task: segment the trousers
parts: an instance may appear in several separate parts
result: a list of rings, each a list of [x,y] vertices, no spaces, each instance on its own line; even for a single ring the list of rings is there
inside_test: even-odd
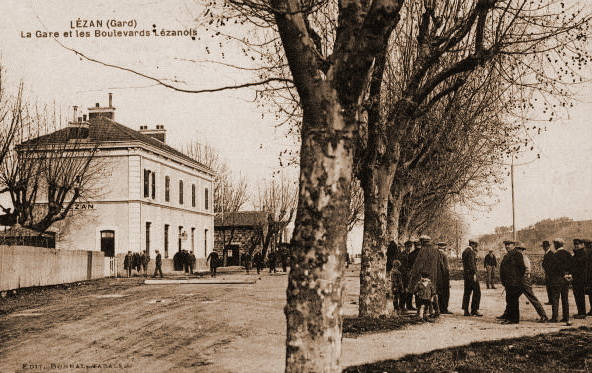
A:
[[[471,314],[479,310],[481,294],[480,287],[478,279],[474,280],[471,278],[464,278],[464,289],[462,306],[463,310],[468,312],[469,302],[471,303]],[[471,299],[471,294],[472,296],[472,302]]]

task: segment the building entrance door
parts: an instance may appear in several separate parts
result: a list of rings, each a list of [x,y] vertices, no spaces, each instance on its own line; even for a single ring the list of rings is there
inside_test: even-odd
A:
[[[114,251],[114,231],[112,230],[105,230],[100,232],[101,236],[101,251],[104,252],[105,257],[113,257],[115,256]]]
[[[239,264],[239,246],[237,245],[227,245],[224,252],[224,257],[226,257],[226,266],[238,266]]]

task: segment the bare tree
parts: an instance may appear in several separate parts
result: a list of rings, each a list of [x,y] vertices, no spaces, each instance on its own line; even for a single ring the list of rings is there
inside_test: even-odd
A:
[[[82,123],[61,128],[62,116],[45,110],[23,110],[22,124],[0,166],[0,184],[3,192],[10,195],[12,208],[2,206],[4,213],[0,219],[6,225],[18,224],[41,232],[46,231],[51,225],[66,218],[76,202],[90,198],[97,192],[95,183],[101,174],[102,165],[94,157],[101,143],[88,141],[89,128]]]
[[[286,227],[289,225],[293,218],[296,210],[297,196],[297,189],[295,183],[282,177],[277,181],[274,179],[265,183],[259,187],[256,201],[254,201],[255,209],[266,213],[267,217],[266,221],[260,223],[266,227],[260,231],[265,232],[262,238],[262,254],[264,258],[271,246],[276,246],[280,237]]]

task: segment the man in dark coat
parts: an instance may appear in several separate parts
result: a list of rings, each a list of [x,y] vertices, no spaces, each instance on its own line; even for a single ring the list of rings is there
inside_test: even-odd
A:
[[[487,289],[495,289],[494,283],[495,271],[496,267],[497,269],[497,260],[492,250],[489,250],[488,254],[485,256],[484,260],[484,264],[486,271],[487,276],[486,279],[486,283]]]
[[[196,263],[196,257],[192,251],[190,254],[189,252],[188,258],[189,262],[189,266],[190,274],[193,274]]]
[[[543,241],[541,245],[545,253],[543,257],[542,264],[543,269],[545,274],[545,283],[548,300],[546,304],[551,306],[551,291],[550,276],[551,268],[554,252],[551,247],[549,241]]]
[[[162,263],[162,258],[160,253],[159,250],[156,250],[155,266],[155,270],[153,276],[151,277],[156,277],[156,274],[159,273],[161,278],[163,277],[162,268],[161,269]]]
[[[219,266],[220,262],[219,256],[217,252],[216,251],[212,251],[208,256],[206,260],[206,264],[209,261],[211,277],[215,277],[217,272],[217,267]]]
[[[421,249],[421,245],[419,240],[415,239],[412,239],[409,241],[411,245],[410,248],[413,248],[413,251],[410,251],[408,255],[408,269],[406,279],[406,288],[405,286],[407,296],[406,301],[406,306],[407,310],[415,311],[417,309],[413,305],[413,299],[414,295],[412,290],[414,289],[410,286],[411,280],[411,271],[414,265],[419,252]]]
[[[586,239],[582,241],[584,241],[586,257],[587,266],[586,267],[586,278],[585,295],[587,293],[590,306],[590,310],[587,314],[587,316],[592,316],[592,241]]]
[[[511,250],[504,256],[500,270],[500,279],[504,288],[505,286],[507,307],[506,307],[504,324],[518,324],[520,319],[519,308],[519,298],[522,293],[523,280],[526,269],[521,250],[517,249],[520,245],[516,243],[517,247]]]
[[[410,269],[409,260],[409,255],[414,244],[409,240],[404,243],[404,248],[401,254],[401,260],[400,258],[401,266],[400,271],[403,284],[402,303],[402,309],[403,311],[407,309],[411,306],[411,297],[412,295],[407,292],[407,288],[409,280],[409,273]]]
[[[438,288],[436,289],[438,296],[440,312],[443,314],[453,314],[448,309],[450,294],[450,276],[447,253],[447,244],[444,242],[440,242],[437,244],[439,251],[439,269],[438,273],[440,277],[438,280]]]
[[[273,251],[269,251],[268,256],[269,273],[276,273],[277,253],[272,250]]]
[[[124,259],[124,268],[127,272],[127,276],[131,278],[131,274],[133,266],[133,255],[131,251],[130,252],[129,250]]]
[[[506,285],[503,278],[508,278],[509,264],[510,264],[511,254],[513,247],[514,241],[506,240],[503,242],[506,253],[502,259],[500,266],[500,280],[505,289]],[[507,288],[505,292],[506,294],[506,306],[503,314],[497,317],[498,320],[508,320],[509,310],[509,300]]]
[[[477,272],[477,251],[478,243],[473,240],[469,240],[469,245],[462,253],[463,268],[464,290],[462,307],[464,311],[464,316],[483,316],[479,313],[480,299],[481,295],[479,282]],[[471,299],[471,293],[472,295],[471,309],[469,313],[469,302]]]
[[[400,250],[396,242],[391,240],[387,248],[387,258],[386,269],[387,273],[390,273],[392,266],[393,261],[395,260],[399,260],[400,258]]]
[[[142,251],[142,253],[140,255],[140,259],[144,276],[146,277],[147,275],[147,269],[150,258],[148,254],[144,251]]]
[[[257,251],[254,256],[253,259],[253,261],[256,267],[257,273],[257,274],[261,274],[260,273],[263,268],[263,259],[262,255],[260,251]]]
[[[586,302],[585,295],[587,268],[587,257],[583,241],[579,239],[574,239],[573,242],[574,246],[574,250],[572,270],[573,281],[572,282],[572,289],[577,309],[577,314],[573,317],[577,319],[582,319],[586,317]]]
[[[440,269],[439,265],[440,255],[438,249],[431,244],[431,238],[426,235],[421,235],[420,240],[421,248],[418,253],[410,272],[409,292],[413,292],[417,284],[421,279],[421,273],[427,273],[430,280],[436,290],[440,285],[439,280],[441,277],[438,273]],[[435,317],[440,314],[439,301],[437,293],[434,300]]]
[[[573,257],[564,247],[564,241],[559,238],[553,241],[556,250],[551,267],[552,268],[550,276],[552,299],[552,315],[551,322],[557,322],[558,315],[559,301],[561,298],[563,317],[561,321],[566,323],[566,325],[572,325],[569,321],[569,302],[568,298],[569,288],[569,284],[572,278],[571,274],[573,263]]]

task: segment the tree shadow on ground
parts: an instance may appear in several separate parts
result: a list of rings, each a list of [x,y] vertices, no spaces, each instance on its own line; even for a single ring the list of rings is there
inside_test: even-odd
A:
[[[345,317],[343,320],[343,336],[350,338],[354,338],[365,334],[392,331],[401,329],[408,325],[412,325],[422,323],[424,322],[413,314],[407,314],[409,315],[395,316],[385,316],[377,318],[365,317]]]

